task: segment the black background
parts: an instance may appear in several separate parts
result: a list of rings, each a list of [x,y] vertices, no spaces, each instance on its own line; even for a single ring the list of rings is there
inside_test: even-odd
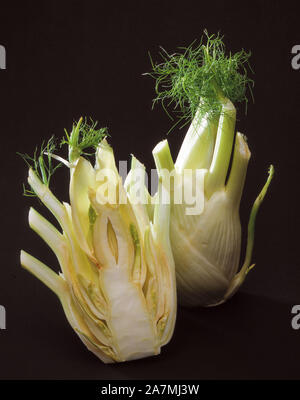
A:
[[[299,19],[300,9],[296,1],[174,1],[47,1],[0,2],[0,44],[5,46],[7,53],[7,70],[0,70],[1,200],[1,230],[0,303],[7,308],[7,329],[0,331],[0,379],[18,379],[300,379],[300,332],[291,328],[291,307],[300,302],[299,227],[298,213],[299,113],[300,70],[292,70],[291,63],[293,46],[300,43]],[[21,247],[58,270],[56,259],[39,237],[29,230],[27,219],[28,209],[31,204],[48,216],[36,200],[22,197],[22,183],[26,180],[27,170],[15,151],[32,154],[35,147],[53,134],[61,138],[64,128],[70,129],[73,121],[82,116],[91,116],[109,129],[117,160],[128,160],[132,152],[150,168],[154,167],[151,150],[170,128],[170,121],[159,107],[151,111],[151,102],[154,95],[153,80],[141,74],[151,69],[147,51],[156,56],[159,44],[171,52],[177,47],[187,45],[200,36],[206,27],[210,33],[222,32],[228,49],[234,52],[242,48],[252,51],[251,64],[255,71],[254,105],[250,101],[246,117],[243,107],[239,108],[237,129],[246,135],[252,153],[241,208],[241,220],[245,229],[251,205],[266,178],[267,166],[272,162],[276,168],[272,185],[258,216],[253,259],[256,265],[239,293],[225,305],[211,309],[179,309],[175,334],[160,356],[117,365],[104,365],[84,347],[67,323],[58,300],[47,288],[20,267],[19,254]],[[61,168],[51,188],[61,200],[68,201],[68,173]],[[185,130],[167,136],[175,159]]]

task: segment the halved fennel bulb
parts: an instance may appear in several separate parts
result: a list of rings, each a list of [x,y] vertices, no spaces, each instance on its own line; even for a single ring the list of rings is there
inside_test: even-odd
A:
[[[116,167],[112,149],[104,138],[97,148],[95,168],[84,158],[78,155],[70,164],[70,204],[60,202],[31,168],[29,172],[28,182],[40,200],[53,213],[61,227],[62,233],[31,207],[29,214],[29,226],[39,234],[56,254],[62,271],[59,275],[43,263],[24,251],[21,252],[21,264],[45,284],[59,297],[69,323],[89,350],[106,363],[127,361],[159,354],[162,346],[166,344],[172,336],[176,317],[176,293],[174,264],[169,239],[169,227],[170,207],[159,202],[156,204],[153,218],[149,218],[145,204],[132,204],[124,188]],[[144,171],[143,166],[136,161],[139,168]],[[164,189],[161,181],[159,188],[160,192]],[[126,184],[130,188],[130,177]],[[142,184],[140,190],[146,190]]]

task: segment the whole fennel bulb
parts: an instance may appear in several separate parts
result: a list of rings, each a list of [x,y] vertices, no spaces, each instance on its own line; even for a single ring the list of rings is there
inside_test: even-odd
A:
[[[30,167],[28,181],[32,191],[53,214],[59,222],[62,232],[58,231],[55,227],[31,207],[29,214],[29,223],[31,228],[39,234],[56,254],[62,271],[59,275],[47,266],[24,251],[21,252],[21,264],[52,290],[60,300],[69,323],[86,346],[90,350],[105,363],[126,361],[159,354],[161,347],[169,341],[173,333],[176,316],[176,293],[174,263],[169,241],[169,225],[170,207],[159,202],[155,206],[153,218],[149,218],[145,206],[132,204],[124,188],[116,167],[112,149],[100,132],[80,119],[65,140],[69,146],[69,162],[52,153],[53,147],[43,149],[39,158],[33,159],[36,170]],[[50,161],[55,158],[70,167],[70,204],[60,202],[49,189],[49,180],[53,171]],[[96,147],[96,162],[94,167],[81,155],[86,147]],[[143,166],[135,159],[134,165],[144,171]],[[48,168],[44,160],[45,152],[49,163]],[[142,184],[140,190],[146,190]],[[159,190],[164,190],[161,183]],[[163,219],[164,225],[158,224]],[[129,178],[126,186],[130,186]],[[28,161],[31,157],[25,156]]]
[[[163,63],[154,65],[152,61],[153,71],[150,75],[156,79],[156,92],[158,97],[154,100],[175,104],[175,113],[181,115],[179,121],[192,121],[181,147],[175,165],[172,159],[167,141],[160,142],[154,150],[161,149],[157,162],[158,170],[168,170],[174,177],[169,189],[172,204],[170,230],[171,243],[175,262],[179,303],[188,306],[211,306],[221,304],[233,295],[243,282],[248,272],[252,268],[251,259],[254,240],[254,227],[257,211],[266,193],[274,172],[273,166],[270,167],[268,180],[255,202],[249,219],[246,258],[239,273],[241,242],[241,227],[239,215],[239,209],[250,153],[245,137],[239,133],[235,134],[236,110],[231,100],[240,101],[245,99],[245,87],[252,82],[247,78],[244,66],[249,56],[245,51],[226,57],[224,51],[224,45],[220,36],[210,36],[206,33],[207,43],[185,48],[183,54],[163,52]],[[196,201],[188,204],[184,201],[180,204],[175,201],[178,191],[196,191]],[[230,160],[232,152],[233,153],[232,166]],[[197,205],[198,198],[203,200]],[[243,73],[238,72],[242,66]],[[197,179],[198,172],[201,179]]]

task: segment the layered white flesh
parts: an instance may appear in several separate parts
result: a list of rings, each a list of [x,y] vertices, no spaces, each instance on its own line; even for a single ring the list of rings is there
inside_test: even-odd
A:
[[[62,271],[59,276],[50,268],[24,251],[21,254],[21,264],[57,294],[63,306],[68,321],[86,346],[105,363],[126,361],[159,354],[162,345],[166,344],[172,336],[176,317],[176,296],[175,269],[169,239],[169,221],[170,207],[157,203],[154,221],[149,218],[146,204],[131,204],[130,197],[121,184],[121,179],[116,169],[112,150],[104,139],[98,147],[95,169],[86,159],[80,158],[71,164],[70,204],[59,202],[48,187],[44,185],[31,169],[29,173],[29,182],[36,194],[48,209],[54,214],[61,228],[61,232],[32,208],[29,214],[29,225],[45,240],[56,255]],[[108,183],[118,191],[115,202],[111,202],[108,197]],[[109,179],[102,179],[105,168],[109,170]],[[159,220],[164,220],[164,229],[157,226]],[[126,204],[120,202],[124,195],[127,200]],[[129,177],[127,182],[129,188],[132,184]]]

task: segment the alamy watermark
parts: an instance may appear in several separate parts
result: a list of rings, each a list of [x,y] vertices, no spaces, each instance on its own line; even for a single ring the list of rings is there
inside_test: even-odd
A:
[[[6,69],[6,50],[4,46],[0,45],[0,69]]]
[[[293,329],[297,330],[300,329],[300,305],[294,305],[291,310],[291,313],[294,314],[295,314],[291,321],[291,325]]]
[[[292,58],[291,62],[291,65],[294,70],[299,70],[300,68],[300,45],[294,45],[291,50],[291,53],[296,55]]]
[[[4,306],[0,305],[0,328],[1,330],[6,329],[6,311]]]
[[[151,169],[150,184],[151,188],[150,192],[152,196],[149,196],[148,187],[148,176],[146,172],[143,168],[136,168],[130,171],[127,177],[127,162],[122,160],[119,164],[119,174],[125,183],[126,191],[120,183],[120,178],[114,169],[108,168],[104,168],[99,170],[96,175],[96,199],[99,204],[109,204],[113,205],[120,204],[126,204],[129,198],[131,204],[141,204],[184,205],[186,215],[197,215],[201,214],[204,208],[204,181],[206,170],[202,169],[185,169],[179,174],[176,170],[160,169],[158,174],[155,169]]]

